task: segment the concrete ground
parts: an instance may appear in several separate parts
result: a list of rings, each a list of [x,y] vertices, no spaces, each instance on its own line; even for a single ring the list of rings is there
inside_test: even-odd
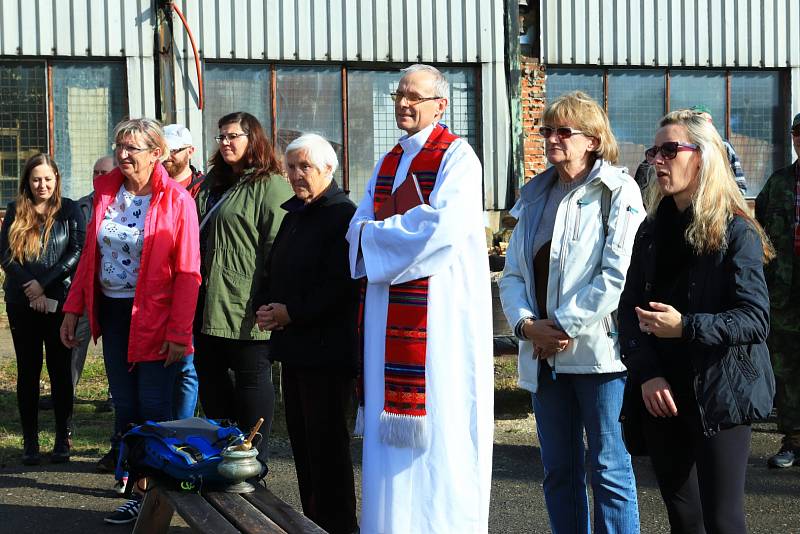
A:
[[[56,465],[47,464],[35,469],[14,466],[0,470],[0,533],[120,533],[130,531],[131,526],[111,526],[103,523],[102,518],[123,501],[111,492],[111,475],[96,474],[93,469],[96,458],[78,457],[68,464]],[[490,532],[500,534],[550,532],[541,489],[542,473],[533,417],[497,419],[496,423]],[[746,507],[749,531],[753,533],[776,534],[800,533],[800,467],[777,471],[766,469],[765,459],[778,448],[779,440],[772,423],[756,425],[748,471]],[[647,460],[635,459],[643,533],[665,533],[669,531],[663,507]],[[272,439],[272,462],[268,485],[273,492],[299,509],[299,501],[289,445],[285,438]],[[170,532],[189,532],[184,523],[174,518]],[[353,444],[353,455],[358,465],[360,457],[360,441]]]

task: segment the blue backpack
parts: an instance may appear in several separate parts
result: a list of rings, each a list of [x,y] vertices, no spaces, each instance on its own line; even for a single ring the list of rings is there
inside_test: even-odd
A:
[[[205,484],[225,483],[229,482],[217,473],[217,466],[222,460],[221,452],[228,446],[240,443],[245,439],[243,433],[235,426],[224,427],[211,420],[194,417],[185,419],[157,423],[149,421],[132,429],[123,436],[116,472],[118,481],[127,471],[129,483],[126,488],[126,494],[130,493],[135,481],[148,476],[157,477],[161,483],[167,483],[186,491],[197,491]]]

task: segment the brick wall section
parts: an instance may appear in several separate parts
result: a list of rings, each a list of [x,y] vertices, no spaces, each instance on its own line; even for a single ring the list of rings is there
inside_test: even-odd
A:
[[[524,142],[524,180],[526,184],[531,178],[545,170],[546,162],[543,139],[538,135],[538,129],[541,125],[541,120],[545,105],[545,67],[535,59],[522,57],[520,66],[521,74],[521,87],[520,92]]]

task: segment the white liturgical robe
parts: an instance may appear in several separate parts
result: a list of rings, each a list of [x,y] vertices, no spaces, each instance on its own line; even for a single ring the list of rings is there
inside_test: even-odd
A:
[[[488,526],[493,430],[493,375],[491,293],[482,204],[482,175],[480,162],[469,144],[458,138],[444,154],[428,205],[421,205],[381,221],[374,221],[373,194],[379,162],[348,231],[351,272],[355,278],[368,278],[365,308],[364,381],[365,388],[361,534],[486,533]],[[378,420],[384,404],[384,348],[389,286],[429,276],[426,377],[426,403],[429,444],[424,448],[398,448],[381,443]],[[400,143],[404,151],[395,176],[394,190],[404,181],[413,157],[417,155],[432,131],[432,125],[414,135],[401,138]]]

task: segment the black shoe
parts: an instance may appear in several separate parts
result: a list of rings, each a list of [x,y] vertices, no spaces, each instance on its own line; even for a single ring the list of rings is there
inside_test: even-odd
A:
[[[127,524],[136,521],[140,511],[141,505],[141,500],[137,499],[131,499],[119,507],[108,516],[104,518],[105,522],[113,524]]]
[[[116,468],[119,451],[112,447],[96,464],[96,471],[103,473],[111,473],[115,472]]]
[[[71,431],[67,431],[62,433],[57,433],[53,450],[51,457],[51,463],[67,463],[70,459],[70,452],[72,444]]]
[[[21,460],[23,465],[30,466],[40,465],[41,461],[38,439],[33,440],[25,440],[24,445],[22,458]]]

